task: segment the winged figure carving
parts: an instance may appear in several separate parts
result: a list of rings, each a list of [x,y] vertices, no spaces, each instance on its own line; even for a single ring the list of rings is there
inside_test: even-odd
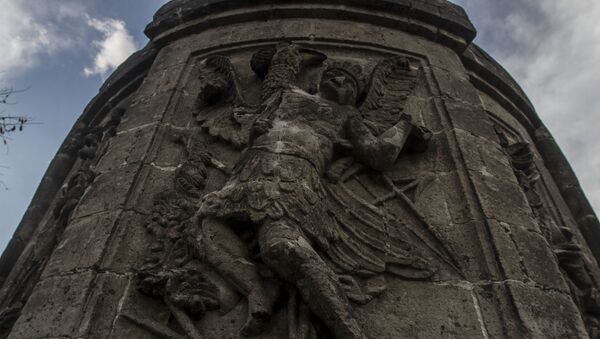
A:
[[[234,286],[248,301],[248,318],[241,332],[247,336],[259,335],[267,327],[277,301],[281,296],[281,284],[288,284],[297,291],[305,308],[318,317],[336,338],[366,338],[354,315],[352,303],[366,304],[386,290],[386,274],[412,280],[432,279],[440,267],[460,275],[460,270],[452,254],[403,193],[403,188],[386,175],[403,151],[425,151],[430,134],[426,128],[415,126],[410,115],[404,109],[419,80],[419,72],[406,57],[396,56],[385,58],[375,66],[368,81],[364,78],[362,66],[347,60],[331,60],[320,52],[294,44],[286,44],[261,50],[252,57],[251,65],[257,76],[263,80],[260,103],[254,107],[245,99],[235,67],[227,57],[218,55],[203,59],[199,74],[202,85],[198,95],[196,119],[208,134],[241,150],[240,157],[223,187],[202,197],[193,243],[198,256]],[[348,186],[350,181],[368,187],[361,180],[364,173],[379,184],[386,194],[369,201]],[[307,90],[298,86],[298,78],[305,68],[321,69],[321,79],[317,90]],[[398,199],[411,220],[399,220],[385,210],[386,199]],[[240,233],[251,233],[255,244],[251,249],[240,237]]]

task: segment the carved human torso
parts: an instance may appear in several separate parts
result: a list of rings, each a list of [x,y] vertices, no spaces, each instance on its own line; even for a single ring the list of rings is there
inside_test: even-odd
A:
[[[273,111],[268,113],[272,126],[269,130],[255,139],[242,155],[226,185],[220,190],[205,197],[203,205],[204,214],[259,223],[268,218],[272,220],[285,219],[301,228],[310,239],[325,246],[334,235],[323,222],[330,219],[323,208],[326,195],[321,180],[328,164],[332,161],[335,141],[341,137],[350,110],[294,87],[281,92],[281,101]]]
[[[256,150],[299,157],[311,163],[321,175],[333,156],[333,147],[336,140],[340,138],[351,107],[343,107],[315,95],[311,95],[298,88],[291,88],[282,93],[281,103],[272,116],[272,128],[266,133],[258,137],[251,146],[249,152]],[[279,166],[286,166],[286,164],[273,164]]]

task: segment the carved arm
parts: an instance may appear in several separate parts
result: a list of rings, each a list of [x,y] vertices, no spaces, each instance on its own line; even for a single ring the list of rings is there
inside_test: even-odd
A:
[[[280,91],[296,84],[298,75],[304,66],[322,63],[326,59],[325,55],[319,52],[293,44],[284,44],[278,46],[276,51],[271,61],[268,72],[263,83],[262,94],[261,98],[263,103],[269,98]]]
[[[362,162],[374,169],[382,171],[393,165],[404,147],[413,127],[410,115],[406,114],[402,114],[398,122],[377,138],[365,124],[359,115],[352,116],[347,122],[346,131],[352,144],[355,156]]]
[[[261,99],[263,103],[268,100],[271,96],[292,85],[296,82],[302,60],[302,57],[299,49],[297,45],[291,44],[278,49],[272,59],[270,67],[263,84]]]

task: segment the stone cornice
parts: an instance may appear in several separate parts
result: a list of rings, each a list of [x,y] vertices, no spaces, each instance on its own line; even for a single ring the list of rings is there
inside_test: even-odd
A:
[[[446,45],[458,51],[464,50],[476,36],[476,31],[462,8],[447,1],[435,0],[324,0],[315,1],[267,0],[254,1],[237,0],[174,0],[163,6],[154,17],[153,22],[146,27],[146,35],[155,42],[160,44],[182,36],[212,27],[239,22],[277,18],[332,18],[372,23],[395,28],[419,35]]]
[[[477,45],[471,44],[464,52],[461,56],[464,65],[471,73],[476,86],[481,90],[487,93],[504,106],[514,115],[516,119],[532,132],[542,124],[532,104],[527,96],[520,86],[508,72],[494,59]]]

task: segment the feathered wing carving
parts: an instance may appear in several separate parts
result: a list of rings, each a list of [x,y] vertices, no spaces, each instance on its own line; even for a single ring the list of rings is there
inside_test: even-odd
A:
[[[335,240],[331,240],[326,251],[327,258],[340,278],[349,299],[358,304],[366,304],[387,289],[385,273],[408,280],[428,280],[442,270],[460,279],[463,275],[456,258],[446,246],[437,233],[418,212],[415,207],[400,189],[382,175],[381,181],[388,183],[389,194],[369,202],[357,194],[347,185],[351,181],[361,182],[360,171],[370,171],[362,166],[358,172],[355,168],[348,169],[341,182],[334,183],[330,182],[325,183],[328,196],[328,208],[335,221],[335,225],[330,225],[336,234]],[[400,219],[386,211],[383,204],[394,199],[394,208],[401,208],[404,218]],[[369,172],[368,176],[377,175]]]
[[[418,212],[412,203],[394,183],[383,176],[382,181],[387,192],[386,196],[377,198],[372,201],[368,201],[354,193],[346,183],[353,180],[361,182],[360,172],[355,172],[350,168],[350,175],[345,175],[345,180],[335,183],[325,183],[329,198],[329,209],[335,221],[336,239],[330,243],[328,254],[334,264],[344,273],[366,277],[372,276],[386,272],[411,280],[421,280],[430,278],[439,268],[444,267],[456,274],[461,275],[456,258],[443,244],[438,235]],[[404,210],[402,214],[406,216],[406,220],[401,220],[389,214],[381,207],[382,203],[395,199],[397,204]],[[365,171],[364,166],[361,171]]]
[[[385,272],[410,280],[422,280],[431,278],[439,268],[444,267],[451,272],[461,275],[456,259],[445,247],[439,237],[410,201],[397,187],[382,174],[368,170],[365,166],[347,158],[342,158],[331,166],[340,165],[341,171],[332,167],[334,182],[326,181],[325,185],[329,196],[329,208],[337,223],[333,225],[337,239],[331,242],[327,254],[340,273],[362,277],[375,277]],[[408,59],[398,56],[385,59],[376,66],[372,74],[366,96],[360,108],[365,123],[375,135],[380,135],[398,122],[408,99],[413,93],[418,82],[419,72],[411,68]],[[353,192],[346,183],[354,180],[365,187],[371,184],[362,182],[358,172],[370,171],[369,176],[379,177],[381,182],[385,182],[389,193],[388,200],[396,199],[407,216],[409,220],[399,220],[385,212],[375,201],[367,201]],[[421,128],[415,128],[417,134],[422,132]],[[363,294],[372,294],[362,289]]]
[[[197,100],[197,106],[202,108],[202,114],[195,118],[211,136],[219,138],[238,148],[242,148],[248,143],[250,127],[256,118],[257,108],[247,104],[243,96],[236,71],[228,57],[217,55],[205,59],[201,64],[199,77],[202,85]]]
[[[367,277],[387,272],[409,279],[420,280],[429,278],[435,273],[429,262],[413,251],[413,246],[407,242],[408,237],[398,237],[403,233],[401,221],[389,218],[377,207],[360,198],[344,185],[340,183],[326,185],[331,200],[330,209],[333,213],[337,228],[339,232],[337,240],[331,243],[327,254],[343,273]],[[391,227],[400,233],[395,235],[390,232]]]
[[[383,60],[376,66],[372,73],[365,99],[359,109],[363,115],[364,121],[373,131],[377,136],[398,122],[400,116],[404,111],[407,100],[414,90],[417,84],[419,72],[411,68],[409,60],[405,57],[399,56],[395,56]]]

